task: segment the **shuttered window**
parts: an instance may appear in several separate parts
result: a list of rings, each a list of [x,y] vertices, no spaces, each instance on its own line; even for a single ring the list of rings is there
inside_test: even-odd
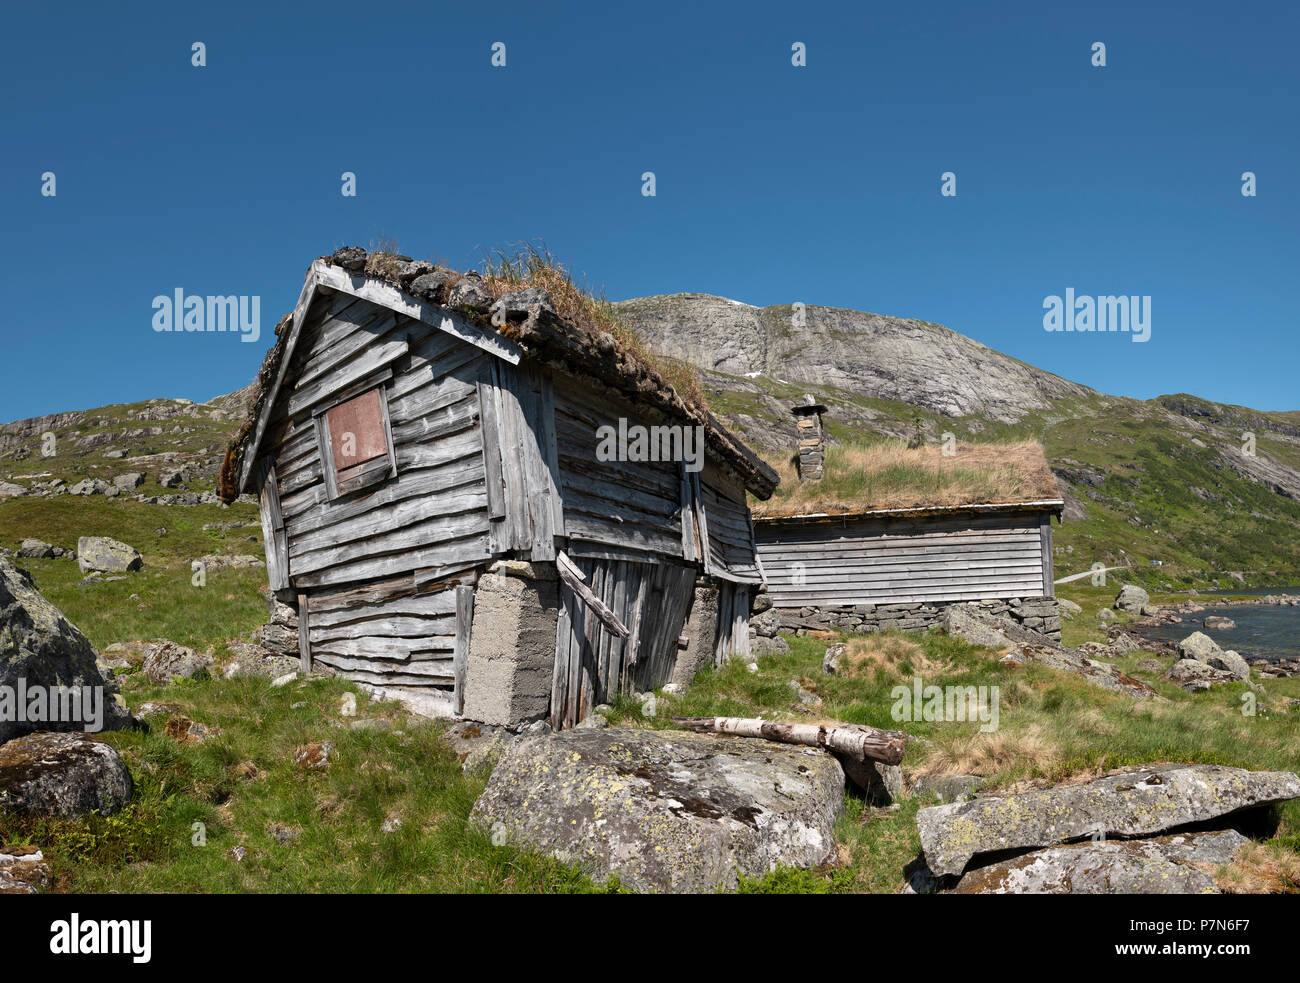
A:
[[[318,435],[330,498],[337,498],[385,480],[396,473],[385,387],[380,386],[330,406],[317,416]]]

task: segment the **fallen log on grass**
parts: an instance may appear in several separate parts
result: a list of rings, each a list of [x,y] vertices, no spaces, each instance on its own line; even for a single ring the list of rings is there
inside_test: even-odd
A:
[[[693,731],[766,739],[775,742],[820,748],[844,755],[859,762],[870,760],[892,765],[898,765],[904,756],[906,736],[899,731],[886,731],[854,724],[825,725],[761,720],[756,718],[718,717],[672,717],[673,722]]]

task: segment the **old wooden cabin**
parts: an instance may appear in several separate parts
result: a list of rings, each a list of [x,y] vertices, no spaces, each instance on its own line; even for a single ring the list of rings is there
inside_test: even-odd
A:
[[[775,499],[754,506],[757,547],[772,605],[786,614],[786,626],[914,629],[939,623],[948,604],[973,602],[1059,638],[1060,620],[1053,585],[1052,516],[1059,517],[1065,507],[1040,446],[1030,443],[971,445],[888,450],[825,448],[821,419],[827,408],[809,399],[793,409],[798,425],[799,448],[796,475]],[[904,476],[896,481],[883,476],[886,471]]]
[[[480,277],[351,247],[312,263],[295,310],[276,327],[277,339],[259,371],[253,404],[221,472],[223,498],[254,490],[260,499],[270,586],[298,609],[303,665],[328,668],[427,713],[509,725],[546,718],[557,728],[571,725],[620,690],[654,688],[731,654],[747,653],[751,592],[761,581],[746,494],[767,498],[777,475],[707,413],[683,398],[639,356],[600,330],[555,314],[550,296],[537,289],[509,289]],[[601,453],[604,434],[646,427],[663,454]],[[686,459],[693,435],[703,436],[701,454]]]

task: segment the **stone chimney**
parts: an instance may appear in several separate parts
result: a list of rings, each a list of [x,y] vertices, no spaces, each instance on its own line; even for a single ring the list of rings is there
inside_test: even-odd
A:
[[[824,460],[822,415],[828,407],[816,403],[811,395],[805,395],[803,404],[793,407],[798,433],[798,473],[801,481],[820,481],[824,475]]]

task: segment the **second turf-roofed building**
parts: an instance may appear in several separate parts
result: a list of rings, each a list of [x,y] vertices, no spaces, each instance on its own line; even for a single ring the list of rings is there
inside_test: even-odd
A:
[[[1060,516],[1065,504],[1038,443],[905,447],[900,444],[825,447],[820,420],[827,409],[810,401],[793,409],[799,425],[798,464],[788,464],[776,496],[753,505],[757,549],[770,601],[789,627],[832,627],[864,632],[881,628],[921,629],[939,623],[950,604],[975,602],[1059,640],[1059,608],[1054,596],[1051,519]]]

